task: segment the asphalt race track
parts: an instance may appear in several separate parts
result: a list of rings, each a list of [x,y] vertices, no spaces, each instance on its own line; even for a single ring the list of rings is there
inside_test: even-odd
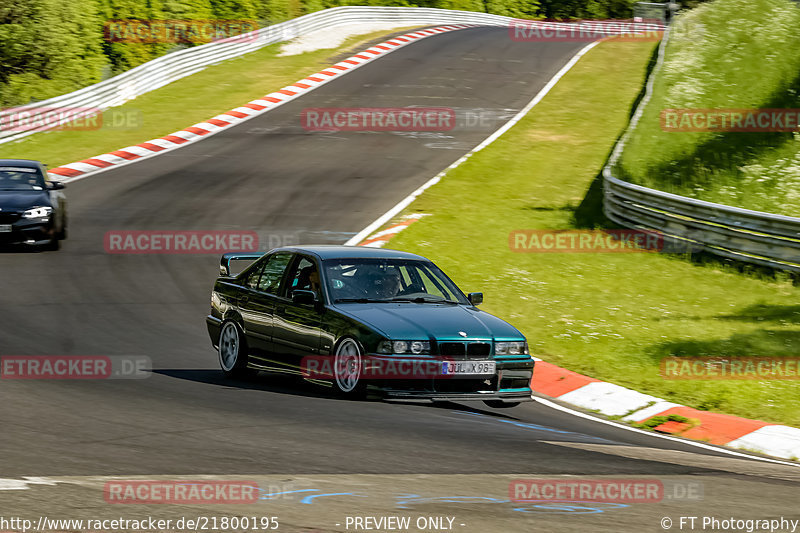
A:
[[[430,37],[394,52],[269,113],[179,150],[69,184],[70,234],[61,251],[44,253],[0,252],[1,355],[139,355],[151,358],[155,371],[149,378],[136,380],[5,380],[0,383],[0,477],[45,476],[46,480],[0,492],[1,515],[89,518],[148,515],[163,517],[234,514],[279,516],[282,531],[346,531],[347,515],[452,516],[456,531],[662,531],[662,517],[670,517],[678,531],[678,516],[756,519],[791,517],[796,508],[800,470],[637,433],[555,410],[538,402],[496,412],[478,403],[437,405],[342,401],[315,387],[268,377],[250,382],[223,381],[205,329],[210,290],[218,268],[218,255],[115,255],[104,251],[104,234],[110,230],[257,230],[265,246],[280,243],[343,243],[417,187],[471,149],[527,103],[585,43],[514,43],[503,28],[475,28]],[[114,506],[103,501],[103,476],[179,479],[205,475],[228,479],[255,479],[263,486],[302,491],[244,506]],[[311,133],[300,127],[299,114],[306,107],[404,107],[408,106],[452,107],[459,113],[483,113],[484,127],[463,124],[445,133]],[[679,487],[658,502],[625,504],[613,503],[514,504],[507,500],[510,480],[534,477],[605,476],[658,480]],[[0,480],[0,489],[16,487]]]

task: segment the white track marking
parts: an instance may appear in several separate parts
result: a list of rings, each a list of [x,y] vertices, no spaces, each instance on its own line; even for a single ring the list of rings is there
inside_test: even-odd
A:
[[[651,432],[618,423],[593,416],[558,404],[552,401],[538,397],[534,397],[535,402],[550,408],[570,414],[574,416],[604,424],[620,429],[684,444],[688,446],[692,446],[703,449],[710,450],[729,455],[739,457],[789,466],[800,467],[800,464],[792,462],[760,457],[744,453],[738,452],[722,447],[694,441]]]
[[[345,245],[356,245],[366,238],[394,217],[409,205],[421,194],[427,189],[439,182],[449,171],[459,166],[473,155],[493,142],[517,123],[535,106],[540,102],[566,73],[578,62],[578,60],[601,41],[594,41],[579,51],[539,92],[524,108],[480,144],[414,191],[377,219],[345,243]]]

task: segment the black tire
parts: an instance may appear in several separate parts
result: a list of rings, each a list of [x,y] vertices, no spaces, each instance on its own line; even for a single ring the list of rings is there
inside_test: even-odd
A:
[[[518,406],[521,402],[504,402],[500,400],[484,400],[484,402],[487,406],[500,409],[505,408],[512,408]]]
[[[257,372],[247,367],[249,359],[248,349],[245,337],[241,327],[235,322],[231,320],[226,320],[222,324],[218,341],[218,357],[221,368],[226,378],[243,378],[252,376]]]
[[[58,251],[60,248],[60,242],[56,234],[54,234],[50,241],[42,245],[42,249],[48,251]]]
[[[67,237],[67,218],[65,213],[62,218],[62,223],[61,228],[57,233],[56,238],[59,240],[65,240]]]
[[[357,340],[351,337],[344,337],[337,344],[333,356],[333,367],[334,377],[332,381],[333,386],[338,396],[349,399],[360,400],[366,398],[367,384],[361,375],[364,351],[360,344]]]

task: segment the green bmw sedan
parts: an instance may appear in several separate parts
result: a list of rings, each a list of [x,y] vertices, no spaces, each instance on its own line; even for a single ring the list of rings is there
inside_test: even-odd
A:
[[[219,277],[211,294],[211,310],[205,321],[225,376],[240,377],[263,370],[295,375],[333,387],[341,395],[358,398],[375,395],[393,399],[437,401],[480,400],[493,407],[510,407],[532,399],[531,381],[534,365],[525,337],[514,326],[477,308],[484,298],[481,293],[464,294],[430,259],[401,251],[362,247],[321,245],[277,248],[265,254],[233,253],[222,255]],[[232,260],[255,260],[236,276],[231,274]]]

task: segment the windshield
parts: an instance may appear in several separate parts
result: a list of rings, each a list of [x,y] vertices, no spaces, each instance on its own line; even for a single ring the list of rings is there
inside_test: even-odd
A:
[[[40,191],[45,189],[45,182],[43,177],[36,168],[18,167],[0,166],[0,190],[17,190]]]
[[[441,303],[445,302],[469,304],[468,300],[458,288],[440,269],[430,262],[415,260],[393,259],[333,259],[324,262],[326,281],[330,293],[335,301],[361,301],[365,302],[380,301],[412,301],[420,303]]]

